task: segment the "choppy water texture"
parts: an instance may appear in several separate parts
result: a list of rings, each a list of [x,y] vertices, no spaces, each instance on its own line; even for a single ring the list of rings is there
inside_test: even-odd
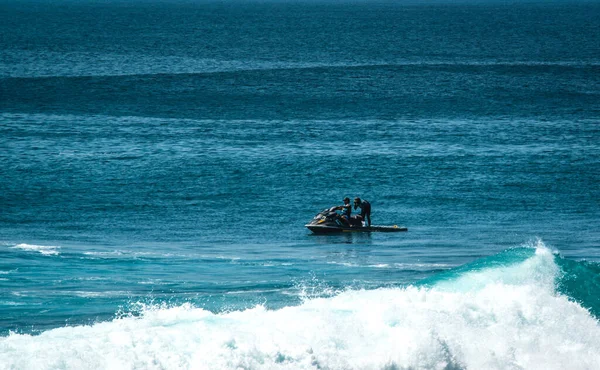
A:
[[[131,2],[0,1],[0,368],[133,369],[304,369],[488,368],[591,369],[600,364],[600,265],[600,5],[596,2],[510,3],[261,3]],[[303,227],[319,210],[341,202],[343,196],[360,196],[372,202],[374,224],[407,225],[408,233],[315,236]]]

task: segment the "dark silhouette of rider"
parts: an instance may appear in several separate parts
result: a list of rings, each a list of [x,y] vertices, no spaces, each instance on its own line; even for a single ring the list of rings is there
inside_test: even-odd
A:
[[[365,200],[361,200],[358,196],[354,200],[354,209],[359,208],[360,206],[361,211],[360,215],[356,216],[362,221],[367,221],[367,224],[370,228],[371,224],[371,206],[369,202]]]
[[[350,221],[352,209],[352,207],[350,204],[350,199],[346,196],[343,200],[344,204],[340,206],[335,207],[336,210],[341,210],[342,212],[340,217],[346,224],[350,225]]]

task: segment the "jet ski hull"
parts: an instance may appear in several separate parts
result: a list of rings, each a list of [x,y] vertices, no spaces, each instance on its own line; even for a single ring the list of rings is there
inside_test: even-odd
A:
[[[358,232],[405,232],[409,230],[406,227],[400,226],[378,226],[354,227],[340,226],[322,225],[308,224],[304,225],[315,234],[330,234],[335,233]]]

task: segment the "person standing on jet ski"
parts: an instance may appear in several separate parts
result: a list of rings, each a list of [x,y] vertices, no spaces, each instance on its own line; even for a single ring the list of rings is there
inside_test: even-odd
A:
[[[371,206],[369,202],[365,200],[361,200],[358,196],[354,200],[354,209],[357,210],[355,209],[359,207],[361,208],[361,212],[359,216],[356,216],[362,220],[360,221],[367,221],[367,224],[370,228],[371,224]]]
[[[352,210],[352,206],[350,204],[350,198],[346,197],[343,199],[344,205],[338,206],[334,209],[339,210],[343,211],[342,212],[340,217],[349,225],[350,225],[350,219]]]

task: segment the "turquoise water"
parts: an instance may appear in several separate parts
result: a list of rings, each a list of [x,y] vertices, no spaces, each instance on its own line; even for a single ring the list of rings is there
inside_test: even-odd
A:
[[[2,1],[0,10],[0,369],[116,369],[243,369],[553,368],[590,369],[600,363],[600,281],[600,141],[600,6],[596,2],[419,4],[415,3],[138,2]],[[345,195],[370,200],[374,225],[406,225],[409,232],[313,236],[304,226],[320,209],[339,204]]]

